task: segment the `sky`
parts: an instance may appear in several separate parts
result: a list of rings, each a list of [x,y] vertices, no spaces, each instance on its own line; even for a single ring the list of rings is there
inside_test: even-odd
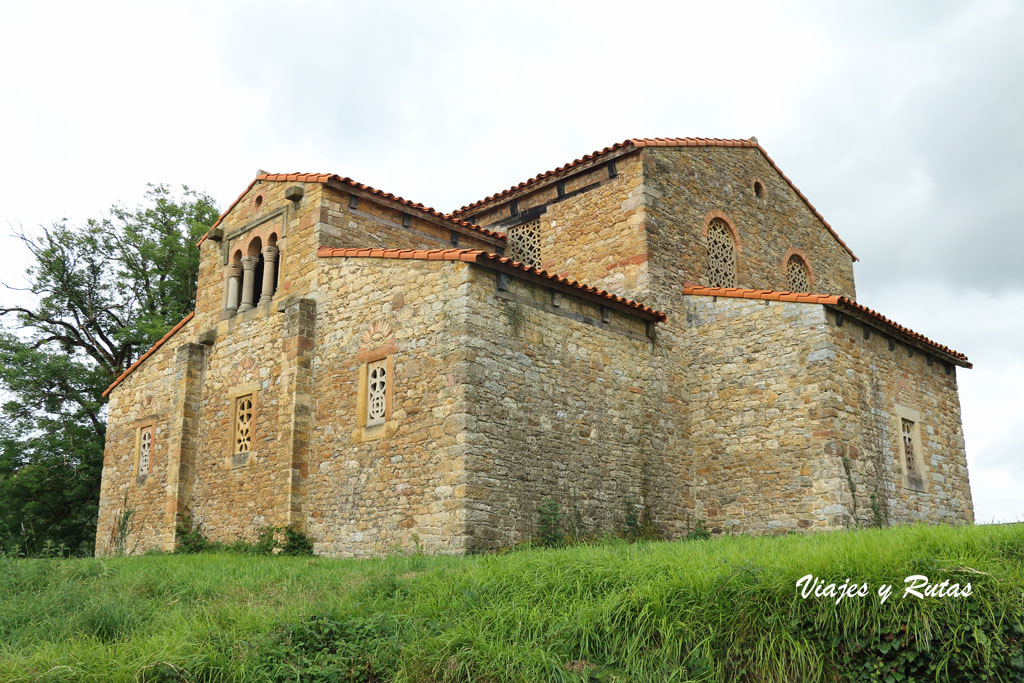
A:
[[[0,270],[8,283],[29,264],[12,231],[54,222],[102,216],[113,203],[140,204],[148,183],[183,184],[210,193],[224,209],[259,171],[333,172],[447,212],[622,139],[634,137],[755,137],[862,260],[855,267],[858,301],[970,357],[975,369],[958,371],[965,438],[977,521],[1024,521],[1024,353],[1024,287],[1020,264],[1024,239],[1024,3],[1007,1],[833,2],[386,2],[4,2],[0,6]]]

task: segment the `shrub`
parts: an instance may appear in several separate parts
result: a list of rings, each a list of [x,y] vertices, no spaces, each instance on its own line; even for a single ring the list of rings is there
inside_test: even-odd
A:
[[[685,540],[706,540],[711,538],[711,534],[707,529],[703,520],[697,520],[695,527],[693,529],[689,530],[685,537]]]
[[[281,547],[281,554],[288,556],[309,556],[313,555],[313,547],[311,539],[298,529],[292,526],[288,526],[283,529],[285,537],[284,543]]]
[[[311,539],[294,525],[284,526],[266,526],[260,529],[257,542],[252,548],[252,552],[264,555],[279,554],[287,556],[313,556],[313,547]]]
[[[258,533],[257,541],[253,547],[253,550],[256,554],[267,555],[273,554],[273,552],[277,546],[277,534],[281,527],[267,525],[261,528]]]
[[[175,552],[188,554],[204,552],[212,549],[212,544],[193,523],[191,518],[185,517],[182,522],[176,526],[176,535],[177,539]]]

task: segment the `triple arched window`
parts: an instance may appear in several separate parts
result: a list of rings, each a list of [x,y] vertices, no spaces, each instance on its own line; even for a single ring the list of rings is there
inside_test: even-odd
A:
[[[714,287],[736,287],[737,280],[736,273],[736,245],[731,231],[725,221],[720,218],[714,218],[709,222],[707,232],[707,249],[708,285]]]
[[[277,287],[279,255],[276,232],[268,237],[265,247],[260,237],[251,238],[243,255],[241,248],[235,251],[225,271],[224,309],[226,317],[249,310],[260,304],[265,304],[271,302]]]

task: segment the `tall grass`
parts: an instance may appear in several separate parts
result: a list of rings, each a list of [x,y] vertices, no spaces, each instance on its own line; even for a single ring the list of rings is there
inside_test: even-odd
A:
[[[1024,680],[1024,524],[994,527],[912,527],[784,537],[739,537],[680,543],[616,543],[469,557],[394,556],[379,560],[266,557],[224,554],[73,560],[0,560],[0,681],[478,680],[783,681],[806,680],[981,680]],[[841,601],[800,597],[794,582],[807,573],[838,583],[848,579],[871,586],[871,596]],[[971,598],[901,598],[904,578],[914,573],[973,585]],[[882,583],[896,584],[892,597],[882,605],[873,592]]]

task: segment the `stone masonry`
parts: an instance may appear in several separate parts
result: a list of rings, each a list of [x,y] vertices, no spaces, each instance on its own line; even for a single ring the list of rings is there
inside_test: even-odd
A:
[[[918,521],[970,524],[973,515],[956,384],[957,367],[971,367],[965,357],[856,304],[852,251],[754,140],[679,139],[625,140],[447,215],[342,177],[328,174],[260,174],[201,240],[196,309],[111,385],[96,553],[174,548],[178,526],[188,521],[213,540],[254,539],[262,527],[292,525],[308,534],[321,555],[374,556],[415,547],[441,554],[505,547],[536,536],[540,504],[558,501],[567,526],[582,534],[622,533],[637,522],[673,539],[703,520],[714,533],[772,533]],[[537,263],[516,263],[510,253],[535,255]],[[792,282],[806,283],[810,293],[789,293]]]

